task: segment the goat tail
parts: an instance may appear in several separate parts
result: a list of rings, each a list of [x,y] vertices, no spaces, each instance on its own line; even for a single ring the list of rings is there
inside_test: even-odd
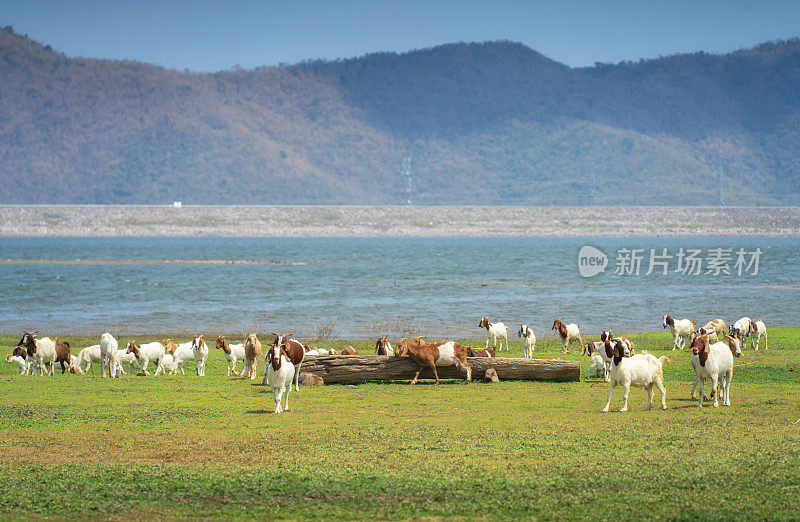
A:
[[[665,356],[662,356],[658,358],[658,360],[662,365],[673,362],[670,359]]]

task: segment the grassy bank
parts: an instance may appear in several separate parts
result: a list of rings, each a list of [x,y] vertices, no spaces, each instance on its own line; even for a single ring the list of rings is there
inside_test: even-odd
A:
[[[730,408],[699,408],[688,398],[693,377],[688,353],[665,350],[672,340],[664,332],[630,335],[638,347],[672,359],[665,367],[668,411],[643,411],[647,393],[632,388],[628,413],[620,414],[621,391],[616,391],[612,413],[601,414],[609,386],[594,379],[573,383],[514,382],[409,386],[405,383],[371,383],[355,386],[304,387],[290,396],[291,413],[273,415],[274,400],[261,383],[226,377],[223,355],[212,348],[205,379],[193,375],[107,380],[69,375],[52,378],[14,376],[12,365],[2,365],[0,404],[0,516],[82,517],[405,518],[411,517],[666,518],[797,518],[800,499],[800,329],[770,329],[769,350],[746,350],[735,366]],[[554,338],[537,342],[537,358],[562,358]],[[0,337],[3,354],[19,338]],[[581,361],[583,377],[589,362],[574,352],[565,358]],[[371,342],[351,342],[362,353],[370,353]],[[95,343],[92,339],[68,338],[74,347]],[[312,342],[319,347],[341,347],[345,342]],[[517,344],[510,355],[522,355]]]

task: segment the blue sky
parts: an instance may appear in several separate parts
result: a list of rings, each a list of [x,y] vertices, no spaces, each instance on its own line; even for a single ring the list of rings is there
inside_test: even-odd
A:
[[[571,66],[585,66],[600,62],[615,62],[702,50],[721,53],[751,46],[767,40],[800,36],[800,0],[772,0],[651,0],[471,1],[407,0],[403,1],[359,0],[320,1],[186,0],[0,0],[0,26],[13,25],[14,29],[71,56],[140,60],[182,70],[215,71],[237,65],[246,68],[318,58],[331,59],[353,57],[376,51],[404,51],[459,41],[511,40],[521,42],[551,58]]]

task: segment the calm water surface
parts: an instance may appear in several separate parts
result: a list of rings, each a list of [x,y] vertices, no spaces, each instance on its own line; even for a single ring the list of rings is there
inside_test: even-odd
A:
[[[202,332],[282,331],[308,337],[325,322],[334,324],[333,337],[352,339],[403,334],[412,329],[433,337],[482,337],[477,325],[482,314],[516,328],[521,322],[533,324],[539,335],[548,334],[556,316],[579,324],[584,335],[597,335],[601,328],[613,327],[617,333],[660,329],[663,313],[705,321],[718,317],[730,322],[744,315],[764,318],[768,326],[798,326],[800,322],[800,240],[793,238],[245,238],[0,238],[1,260],[193,260],[272,261],[276,264],[118,264],[0,263],[0,331],[8,334],[36,328],[42,335],[99,334],[109,329],[124,334]],[[593,245],[609,256],[606,272],[586,279],[578,271],[578,252],[583,245]],[[615,274],[619,249],[643,249],[639,276]],[[679,249],[701,249],[702,275],[675,273]],[[709,249],[731,249],[728,274],[705,274]],[[760,247],[758,274],[735,272],[736,252],[741,248],[750,253]],[[659,268],[648,276],[650,248],[660,255],[665,247],[669,256],[666,277]]]

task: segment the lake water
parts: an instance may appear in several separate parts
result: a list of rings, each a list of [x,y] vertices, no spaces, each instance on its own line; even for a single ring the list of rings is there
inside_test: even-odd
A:
[[[212,264],[0,263],[0,332],[17,334],[24,329],[36,329],[43,335],[97,335],[107,330],[125,335],[206,332],[281,331],[307,337],[327,324],[333,325],[332,338],[356,339],[416,332],[434,337],[483,337],[477,325],[482,314],[511,326],[514,335],[520,322],[533,324],[539,336],[549,334],[554,317],[579,324],[584,335],[598,335],[601,328],[613,327],[615,332],[660,330],[663,313],[705,321],[719,317],[728,322],[745,315],[763,318],[768,326],[800,326],[800,241],[795,238],[241,238],[0,238],[0,259],[50,261],[116,261],[202,260],[275,262],[270,264]],[[593,277],[580,276],[577,255],[584,245],[594,246],[609,257],[605,271]],[[699,249],[701,275],[676,272],[680,250]],[[615,272],[629,269],[623,248],[642,256],[639,275]],[[757,275],[753,264],[738,274],[737,253],[741,248],[745,262],[750,262],[759,248]],[[650,249],[667,265],[667,276],[659,264],[649,276]],[[709,260],[715,257],[731,273],[715,275]]]

